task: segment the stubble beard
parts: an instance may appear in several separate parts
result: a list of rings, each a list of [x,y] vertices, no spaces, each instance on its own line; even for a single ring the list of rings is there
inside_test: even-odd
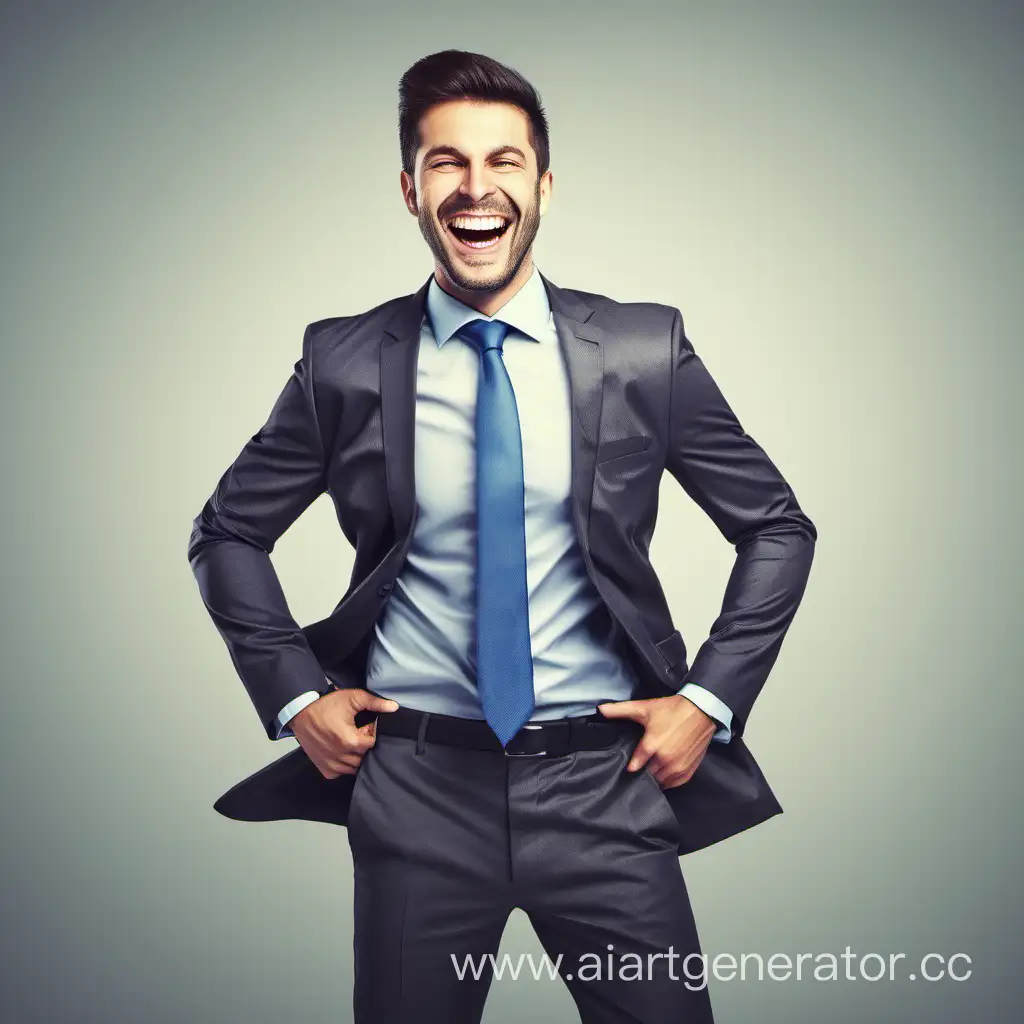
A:
[[[507,230],[514,233],[510,242],[504,266],[495,266],[490,276],[472,276],[466,273],[460,259],[451,253],[446,243],[447,232],[441,223],[421,206],[418,219],[421,232],[434,258],[455,286],[466,291],[495,291],[505,287],[514,279],[531,247],[539,227],[540,184],[538,180],[531,205],[525,212],[515,219]]]

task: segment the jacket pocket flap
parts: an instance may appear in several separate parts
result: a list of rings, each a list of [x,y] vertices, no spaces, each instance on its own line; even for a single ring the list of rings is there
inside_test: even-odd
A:
[[[651,438],[646,435],[636,435],[629,437],[607,441],[599,446],[597,458],[598,463],[614,458],[647,450],[651,443]]]

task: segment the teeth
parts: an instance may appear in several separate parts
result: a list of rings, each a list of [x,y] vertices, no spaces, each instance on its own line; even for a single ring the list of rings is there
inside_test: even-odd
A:
[[[500,228],[506,224],[506,219],[502,217],[492,216],[485,217],[463,216],[457,216],[449,221],[449,226],[457,227],[461,229],[484,230],[490,230]]]

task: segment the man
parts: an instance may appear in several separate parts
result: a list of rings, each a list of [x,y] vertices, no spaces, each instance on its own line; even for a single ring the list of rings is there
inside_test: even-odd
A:
[[[221,796],[216,809],[241,821],[301,818],[347,825],[355,872],[355,1020],[361,1024],[480,1021],[492,975],[465,967],[496,951],[510,910],[523,907],[587,1022],[713,1020],[679,858],[782,811],[741,738],[749,712],[775,661],[808,579],[816,533],[781,474],[737,420],[686,337],[679,310],[556,287],[532,263],[532,244],[552,193],[547,124],[537,92],[514,71],[482,55],[447,50],[416,62],[400,83],[401,187],[436,263],[433,276],[414,294],[307,326],[300,359],[265,425],[245,446],[194,523],[188,554],[204,599],[270,738],[295,735],[300,746]],[[672,474],[737,549],[720,616],[691,666],[648,557],[663,470]],[[325,490],[356,553],[350,588],[330,617],[301,629],[290,616],[269,556],[278,537]]]

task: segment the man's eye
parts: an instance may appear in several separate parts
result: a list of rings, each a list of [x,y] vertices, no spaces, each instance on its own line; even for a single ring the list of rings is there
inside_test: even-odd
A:
[[[455,165],[457,162],[453,160],[446,160],[435,163],[432,167],[437,168],[447,165]],[[496,164],[505,164],[511,166],[516,166],[515,161],[509,160],[496,161]]]

